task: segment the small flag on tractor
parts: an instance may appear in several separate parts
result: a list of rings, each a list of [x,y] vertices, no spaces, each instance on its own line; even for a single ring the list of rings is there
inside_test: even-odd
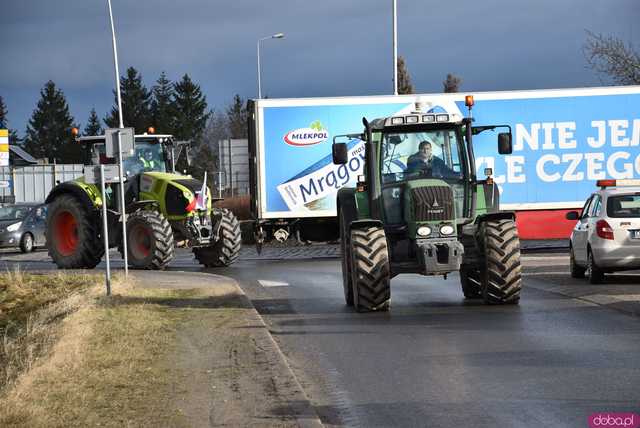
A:
[[[196,200],[196,209],[199,210],[206,210],[207,208],[207,173],[205,170],[202,189],[198,192]]]

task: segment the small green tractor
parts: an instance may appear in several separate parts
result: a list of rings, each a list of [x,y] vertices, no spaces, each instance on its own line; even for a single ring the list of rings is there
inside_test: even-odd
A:
[[[346,303],[360,312],[388,310],[390,299],[390,279],[400,273],[447,276],[450,272],[459,271],[463,293],[466,298],[478,298],[489,304],[518,304],[522,287],[519,238],[517,232],[514,212],[499,211],[499,191],[491,177],[492,169],[485,169],[486,180],[477,180],[472,140],[474,135],[487,130],[506,127],[509,131],[497,134],[499,154],[509,154],[513,151],[511,129],[508,125],[472,126],[473,118],[453,114],[416,112],[408,114],[368,121],[363,118],[365,129],[363,134],[336,136],[332,148],[333,164],[346,165],[361,149],[364,140],[365,175],[358,177],[357,188],[341,188],[336,196],[341,242],[343,284]],[[466,96],[466,104],[470,113],[474,98]],[[345,136],[349,142],[337,142]]]
[[[124,193],[127,218],[127,241],[129,265],[134,268],[160,270],[165,268],[173,258],[175,246],[191,247],[197,261],[208,267],[228,266],[238,258],[242,238],[238,221],[230,210],[213,208],[212,203],[216,201],[201,181],[175,172],[175,165],[183,149],[188,158],[188,144],[176,141],[169,135],[144,135],[135,135],[133,154],[122,161],[126,179]],[[107,203],[107,221],[110,248],[117,247],[120,253],[124,253],[119,205],[119,185],[109,185],[102,196],[99,185],[86,182],[84,176],[74,180],[56,185],[47,197],[48,211],[46,232],[50,257],[59,268],[72,269],[92,269],[99,263],[104,253],[104,242],[102,236],[102,204]],[[86,165],[115,164],[117,160],[107,156],[104,136],[78,138],[77,143],[82,144]],[[204,189],[207,195],[200,195]]]

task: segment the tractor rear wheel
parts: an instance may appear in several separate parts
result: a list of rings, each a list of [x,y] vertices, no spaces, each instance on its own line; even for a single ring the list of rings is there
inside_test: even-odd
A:
[[[128,261],[129,265],[136,269],[163,270],[170,262],[173,258],[174,254],[174,239],[172,230],[170,225],[166,218],[159,212],[150,210],[142,210],[129,215],[127,221],[127,235]],[[122,243],[119,247],[120,254],[123,254]]]
[[[350,246],[352,270],[353,297],[355,309],[359,312],[376,311],[385,311],[389,310],[390,294],[390,269],[386,237],[383,227],[367,227],[360,229],[352,229],[350,235]]]
[[[231,265],[239,256],[242,242],[240,226],[236,217],[229,209],[221,209],[221,216],[222,214],[217,240],[213,245],[208,247],[194,248],[193,253],[198,262],[206,267],[223,267]]]
[[[482,271],[482,297],[487,304],[515,304],[519,302],[522,285],[520,250],[520,243],[514,220],[490,220],[482,223],[480,233],[484,251],[485,259]]]
[[[352,265],[351,261],[352,255],[351,253],[349,228],[346,217],[342,210],[340,213],[340,232],[341,254],[341,262],[344,294],[345,300],[347,306],[354,306],[354,299],[352,279]]]
[[[482,298],[482,281],[481,272],[477,269],[469,267],[462,267],[459,272],[461,283],[462,290],[465,298],[469,299],[473,299]]]
[[[49,205],[47,218],[46,233],[48,244],[48,252],[58,268],[67,269],[93,269],[100,261],[104,253],[104,246],[99,232],[100,228],[99,217],[89,209],[75,196],[71,194],[62,194],[55,197]]]

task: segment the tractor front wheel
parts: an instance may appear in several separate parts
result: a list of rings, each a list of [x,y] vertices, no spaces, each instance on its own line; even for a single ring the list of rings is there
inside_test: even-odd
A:
[[[482,273],[482,297],[487,304],[515,304],[519,302],[522,285],[520,250],[520,244],[515,222],[511,220],[490,220],[482,223],[480,232],[485,258]]]
[[[236,217],[229,209],[222,209],[220,224],[217,240],[212,246],[206,247],[194,248],[193,253],[198,262],[206,267],[225,267],[231,265],[239,257],[242,241],[240,226]]]
[[[104,246],[99,234],[100,226],[99,217],[84,205],[76,196],[69,194],[61,194],[53,199],[48,208],[46,232],[48,244],[48,253],[59,268],[66,269],[92,269],[99,263],[104,253]]]
[[[379,311],[388,311],[390,299],[390,267],[386,237],[383,227],[367,227],[359,229],[352,229],[350,235],[350,247],[354,306],[358,312]]]
[[[156,211],[150,211],[142,210],[129,215],[127,221],[127,235],[128,261],[129,265],[136,269],[163,270],[170,262],[173,258],[174,254],[174,239],[170,224],[162,214]],[[120,254],[123,254],[122,242],[119,247]]]

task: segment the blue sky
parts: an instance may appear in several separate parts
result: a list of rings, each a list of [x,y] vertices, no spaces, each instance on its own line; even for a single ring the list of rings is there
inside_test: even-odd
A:
[[[256,39],[283,31],[286,39],[265,41],[262,46],[262,91],[271,98],[391,94],[392,90],[391,33],[391,0],[360,0],[311,2],[307,0],[232,1],[210,0],[112,0],[118,35],[121,74],[128,65],[139,69],[149,88],[164,70],[173,81],[188,73],[202,88],[211,107],[223,108],[237,92],[244,98],[256,97]],[[597,86],[610,83],[587,68],[581,49],[588,30],[618,37],[639,49],[640,30],[633,27],[640,17],[640,0],[528,0],[442,1],[398,0],[398,51],[404,56],[417,93],[441,92],[444,76],[451,71],[463,79],[462,91],[479,91]],[[93,106],[102,119],[113,104],[114,80],[106,0],[4,0],[0,23],[3,63],[0,69],[0,93],[8,107],[10,125],[22,135],[45,82],[51,78],[65,93],[75,120],[83,126]]]

